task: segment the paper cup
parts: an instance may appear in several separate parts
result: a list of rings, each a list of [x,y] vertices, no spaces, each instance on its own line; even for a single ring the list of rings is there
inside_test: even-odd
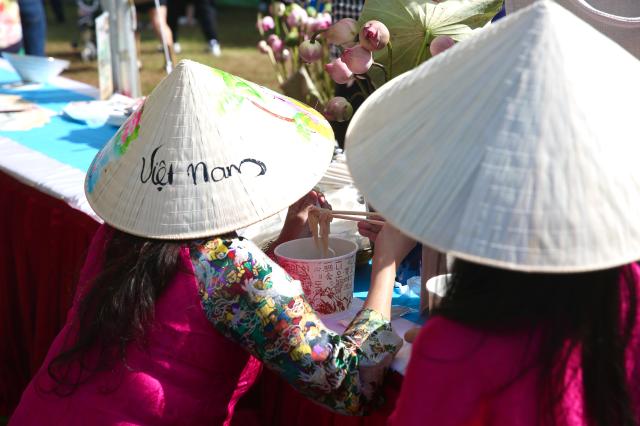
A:
[[[316,247],[313,238],[304,238],[290,241],[277,246],[274,251],[278,263],[295,279],[300,281],[304,292],[310,304],[317,312],[325,314],[343,311],[349,308],[353,298],[355,266],[357,248],[357,244],[351,241],[334,237],[329,237],[329,246],[331,253],[329,258],[322,258],[322,254]]]
[[[429,298],[428,306],[430,311],[437,306],[444,295],[445,295],[447,282],[450,278],[451,274],[444,274],[433,277],[427,281],[426,286],[428,292]]]

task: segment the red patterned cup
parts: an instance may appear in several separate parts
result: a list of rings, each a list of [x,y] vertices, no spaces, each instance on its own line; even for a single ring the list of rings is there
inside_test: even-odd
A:
[[[278,262],[293,278],[300,281],[304,292],[310,304],[317,312],[325,314],[343,311],[349,308],[352,301],[354,288],[354,280],[357,244],[351,241],[334,237],[329,238],[330,257],[324,258],[316,246],[312,238],[306,238],[294,240],[284,243],[275,248],[274,252]]]

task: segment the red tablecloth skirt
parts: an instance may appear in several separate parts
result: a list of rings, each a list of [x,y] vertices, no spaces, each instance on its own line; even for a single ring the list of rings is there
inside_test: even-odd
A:
[[[47,195],[0,172],[0,416],[9,416],[17,404],[26,385],[42,363],[51,343],[65,322],[67,311],[70,307],[78,276],[91,239],[99,224],[87,215],[70,207],[64,202]],[[261,377],[252,389],[238,404],[233,421],[234,426],[269,425],[276,426],[384,425],[400,388],[401,375],[393,374],[386,388],[387,404],[383,409],[368,417],[347,417],[334,414],[304,398],[279,377],[264,369]]]

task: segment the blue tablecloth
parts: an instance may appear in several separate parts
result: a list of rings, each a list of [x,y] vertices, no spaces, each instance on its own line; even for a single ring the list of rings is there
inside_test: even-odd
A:
[[[57,113],[47,125],[27,131],[0,131],[0,135],[8,138],[58,161],[86,172],[92,160],[98,151],[117,131],[115,127],[108,125],[93,128],[83,123],[75,121],[66,117],[61,113],[64,107],[70,102],[92,100],[88,96],[48,84],[33,88],[13,89],[7,88],[7,84],[20,81],[18,75],[12,71],[0,68],[0,93],[20,95],[25,99]],[[410,307],[415,311],[402,316],[408,320],[423,323],[418,313],[420,301],[419,296],[409,291],[405,288],[394,288],[394,295],[393,304]],[[366,298],[370,280],[371,265],[357,267],[354,286],[355,290],[354,297]]]
[[[25,99],[57,113],[46,126],[26,131],[0,131],[0,136],[4,136],[25,146],[48,156],[68,165],[86,172],[92,160],[98,151],[115,133],[118,128],[108,125],[95,128],[90,127],[83,123],[72,120],[61,114],[62,109],[70,102],[92,100],[88,96],[75,92],[46,84],[37,87],[9,88],[9,84],[20,80],[15,72],[0,68],[0,93],[19,95]]]

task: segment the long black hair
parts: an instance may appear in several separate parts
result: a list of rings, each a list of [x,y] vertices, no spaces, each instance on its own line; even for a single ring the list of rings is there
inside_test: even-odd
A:
[[[105,247],[103,268],[90,284],[87,291],[80,300],[77,315],[72,322],[63,351],[52,359],[48,366],[48,373],[57,385],[52,391],[62,396],[71,394],[94,373],[112,369],[116,362],[125,360],[127,345],[132,342],[144,343],[145,330],[153,318],[155,302],[179,269],[180,242],[174,242],[141,238],[114,229]]]
[[[637,285],[628,266],[585,273],[559,274],[527,273],[489,267],[461,260],[455,260],[446,295],[434,313],[469,326],[494,333],[531,329],[541,330],[541,343],[537,363],[541,370],[543,382],[540,398],[544,424],[554,424],[553,413],[564,392],[564,374],[572,350],[580,350],[585,412],[589,426],[638,426],[631,400],[625,365],[625,351],[630,341],[636,320],[637,308]]]

